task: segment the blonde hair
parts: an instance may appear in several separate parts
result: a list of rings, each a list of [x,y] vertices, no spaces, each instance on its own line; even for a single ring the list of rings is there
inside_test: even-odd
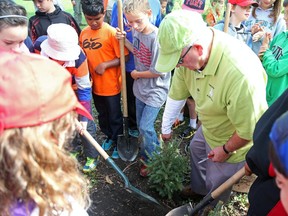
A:
[[[151,9],[151,8],[148,0],[124,0],[123,3],[123,12],[129,14],[136,14],[140,12],[144,13],[148,12],[146,11]]]
[[[19,199],[27,205],[33,201],[39,208],[40,215],[51,215],[64,210],[71,212],[72,208],[71,204],[67,198],[73,198],[82,207],[89,207],[88,187],[85,180],[78,170],[76,160],[69,156],[69,153],[64,148],[72,138],[75,131],[75,121],[76,115],[73,111],[56,120],[39,126],[21,128],[7,129],[0,135],[0,212],[4,215],[10,215],[10,209]]]

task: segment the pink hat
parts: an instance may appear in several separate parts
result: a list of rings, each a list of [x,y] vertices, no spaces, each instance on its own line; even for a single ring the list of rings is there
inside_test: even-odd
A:
[[[40,125],[44,123],[50,122],[61,117],[70,111],[74,110],[90,119],[93,119],[87,110],[79,102],[71,85],[71,74],[64,68],[55,62],[35,54],[19,54],[8,52],[0,51],[0,81],[0,135],[3,130],[11,128],[17,128]]]
[[[246,6],[252,5],[254,7],[258,7],[259,5],[256,1],[250,0],[229,0],[227,1],[233,5],[237,5],[245,7]]]

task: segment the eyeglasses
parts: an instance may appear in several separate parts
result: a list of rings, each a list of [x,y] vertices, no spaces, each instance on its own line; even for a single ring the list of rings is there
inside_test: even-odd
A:
[[[181,56],[178,62],[178,64],[183,64],[184,60],[185,57],[193,46],[192,44],[187,50],[182,57]]]

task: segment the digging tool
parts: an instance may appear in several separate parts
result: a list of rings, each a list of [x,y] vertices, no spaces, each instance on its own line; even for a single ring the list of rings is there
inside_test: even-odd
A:
[[[198,211],[202,209],[218,197],[229,188],[231,187],[241,179],[245,174],[245,167],[241,168],[241,169],[228,179],[216,189],[212,192],[211,193],[206,195],[201,202],[200,202],[193,208],[192,204],[189,201],[189,203],[176,208],[167,213],[166,216],[190,216],[195,215]]]
[[[139,149],[138,138],[131,136],[129,136],[128,129],[128,117],[127,96],[126,81],[125,60],[124,46],[125,44],[125,38],[119,40],[120,46],[120,63],[121,69],[122,85],[121,96],[122,94],[123,114],[123,134],[119,135],[118,136],[117,143],[117,147],[118,153],[120,157],[123,161],[134,161],[137,155],[138,155]],[[123,21],[122,4],[122,0],[118,0],[118,25],[121,31],[122,33],[123,31]]]
[[[230,15],[231,7],[232,7],[231,3],[227,3],[226,8],[225,15],[224,26],[224,30],[222,30],[226,33],[228,32],[228,28],[230,19]]]
[[[84,129],[79,121],[76,122],[77,126],[77,130],[78,130],[80,135],[84,136],[96,149],[99,153],[112,167],[117,173],[121,176],[125,183],[125,189],[130,193],[134,195],[143,200],[152,202],[156,204],[160,205],[158,201],[152,197],[136,188],[130,183],[127,177],[122,171],[110,157],[104,150],[90,134],[89,132]]]

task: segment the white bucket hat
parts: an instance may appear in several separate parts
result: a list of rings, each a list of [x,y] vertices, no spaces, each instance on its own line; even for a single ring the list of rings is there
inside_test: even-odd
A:
[[[40,46],[41,48],[41,54],[43,54],[57,60],[66,61],[70,61],[77,60],[79,57],[81,50],[80,46],[78,44],[78,35],[74,28],[69,25],[61,23],[57,23],[59,24],[53,24],[49,26],[47,30],[47,34],[48,38],[42,42]]]

